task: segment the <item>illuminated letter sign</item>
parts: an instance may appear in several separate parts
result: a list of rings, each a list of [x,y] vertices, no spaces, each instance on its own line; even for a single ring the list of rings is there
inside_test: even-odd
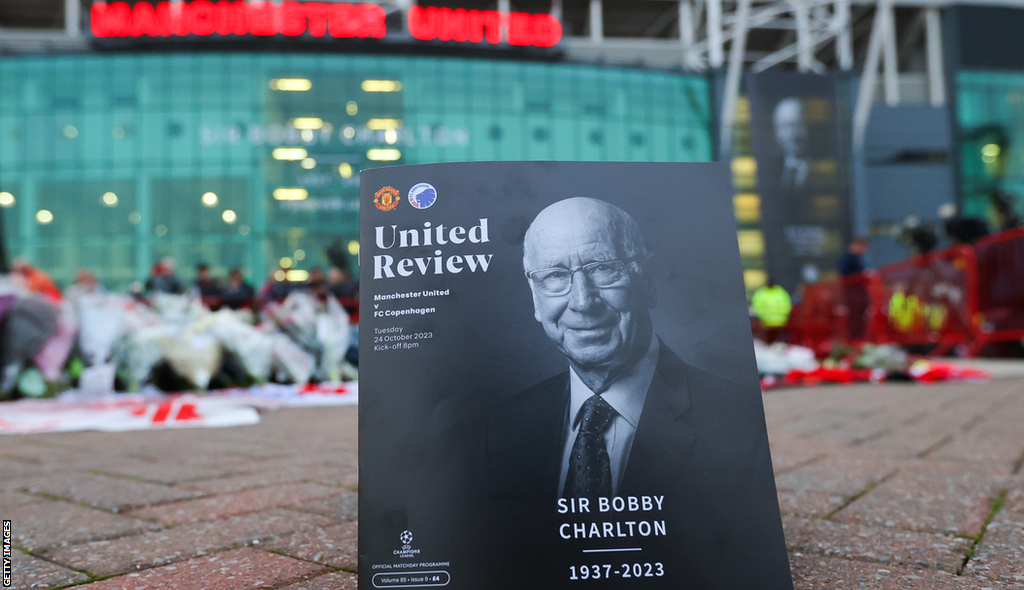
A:
[[[509,45],[520,46],[552,47],[558,43],[562,34],[561,22],[549,14],[508,13],[447,8],[411,6],[408,13],[408,26],[410,34],[418,40],[427,41],[435,40],[448,41],[499,44],[504,36]]]
[[[142,1],[131,6],[125,2],[99,2],[91,6],[91,29],[94,36],[102,38],[139,37],[256,35],[261,36],[285,35],[294,37],[308,32],[311,36],[321,37],[326,34],[338,38],[383,38],[386,32],[385,11],[380,6],[373,4],[343,4],[287,0],[279,4],[263,1],[194,0],[190,2],[160,2],[154,5]]]

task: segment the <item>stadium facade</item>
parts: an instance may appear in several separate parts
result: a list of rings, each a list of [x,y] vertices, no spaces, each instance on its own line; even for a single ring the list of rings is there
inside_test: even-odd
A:
[[[107,287],[118,288],[147,275],[154,260],[172,255],[187,278],[195,262],[207,262],[217,276],[239,264],[256,283],[283,263],[299,278],[314,265],[325,266],[324,248],[335,241],[357,256],[358,170],[383,165],[475,160],[732,161],[737,187],[738,235],[750,288],[765,280],[765,227],[750,134],[749,76],[781,69],[836,78],[834,118],[848,132],[836,157],[847,194],[827,202],[841,228],[825,237],[832,250],[857,232],[874,235],[876,264],[901,255],[891,231],[909,211],[932,213],[948,201],[977,216],[990,214],[986,195],[994,187],[1024,195],[1024,167],[1019,152],[1024,133],[1024,58],[994,45],[1013,42],[1022,13],[1009,2],[912,2],[713,0],[502,0],[342,2],[112,2],[12,0],[0,7],[0,205],[8,254],[25,256],[67,285],[79,267],[91,268]],[[870,83],[868,116],[859,118],[865,94],[857,91],[860,78]],[[515,198],[509,187],[495,187],[493,198]]]

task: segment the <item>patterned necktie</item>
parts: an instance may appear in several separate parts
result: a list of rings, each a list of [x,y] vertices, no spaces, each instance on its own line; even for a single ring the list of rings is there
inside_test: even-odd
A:
[[[611,496],[612,490],[610,462],[604,438],[604,434],[617,412],[598,395],[592,395],[583,405],[580,412],[581,419],[578,433],[572,449],[563,497],[586,497]]]

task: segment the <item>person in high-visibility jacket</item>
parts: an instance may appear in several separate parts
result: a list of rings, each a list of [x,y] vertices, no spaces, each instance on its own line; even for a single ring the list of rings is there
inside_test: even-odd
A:
[[[751,301],[752,310],[759,320],[762,328],[765,341],[770,344],[778,340],[787,324],[792,307],[790,296],[786,290],[769,279],[766,284],[755,291]]]

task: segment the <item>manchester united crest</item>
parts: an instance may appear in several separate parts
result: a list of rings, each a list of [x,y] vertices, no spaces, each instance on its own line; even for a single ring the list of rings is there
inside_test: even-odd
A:
[[[398,190],[390,186],[385,186],[376,192],[374,196],[374,203],[377,208],[383,211],[390,211],[396,207],[400,199],[400,194]]]

